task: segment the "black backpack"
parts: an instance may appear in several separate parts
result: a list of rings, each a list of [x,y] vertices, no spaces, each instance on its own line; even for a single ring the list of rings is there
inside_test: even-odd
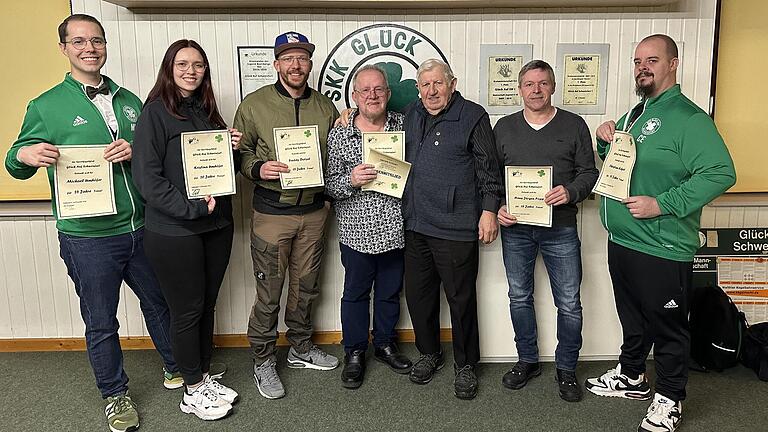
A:
[[[761,381],[768,381],[768,322],[763,322],[752,325],[747,329],[743,344],[741,361],[743,365],[755,371]]]
[[[693,361],[691,365],[693,369],[706,371],[711,370],[721,371],[738,364],[741,354],[742,342],[747,326],[745,316],[736,306],[725,292],[719,286],[696,287],[691,290],[689,320],[691,340],[690,355]]]

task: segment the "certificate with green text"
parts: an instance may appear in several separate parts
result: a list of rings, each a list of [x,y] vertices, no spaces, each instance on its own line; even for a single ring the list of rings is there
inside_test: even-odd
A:
[[[370,149],[367,163],[374,165],[377,172],[377,177],[370,182],[362,186],[361,189],[367,191],[374,191],[400,199],[403,193],[410,169],[411,164],[373,149]]]
[[[207,196],[216,196],[231,195],[236,193],[236,186],[233,157],[230,133],[226,130],[216,130],[212,131],[186,132],[181,134],[181,149],[183,169],[187,194],[188,199],[195,199]]]
[[[83,218],[117,214],[115,202],[112,163],[103,158],[107,145],[67,145],[57,147],[59,151],[59,157],[53,167],[56,206],[58,219]]]
[[[507,212],[517,219],[516,223],[548,227],[552,227],[552,206],[545,204],[545,196],[552,188],[552,166],[505,166]]]
[[[368,163],[369,150],[373,149],[388,156],[401,160],[405,160],[405,133],[402,131],[395,131],[391,132],[362,132],[362,139],[363,163]]]
[[[593,189],[594,193],[616,200],[621,201],[630,196],[630,187],[631,177],[636,158],[636,149],[634,139],[632,135],[628,133],[620,131],[616,131],[608,153],[605,158],[603,164],[599,177]]]
[[[324,186],[322,159],[317,125],[305,126],[279,128],[273,128],[276,155],[279,162],[285,163],[290,171],[286,173],[280,173],[280,180],[282,189],[293,189]]]

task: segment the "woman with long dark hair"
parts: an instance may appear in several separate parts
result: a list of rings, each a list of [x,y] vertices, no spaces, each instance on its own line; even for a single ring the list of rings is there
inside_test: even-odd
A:
[[[183,39],[173,43],[166,51],[154,87],[150,92],[136,126],[132,167],[136,186],[146,201],[145,251],[159,280],[170,310],[172,348],[184,380],[185,392],[179,408],[185,413],[192,413],[204,420],[220,419],[230,413],[239,394],[221,384],[209,374],[211,360],[215,302],[229,261],[234,231],[231,199],[227,196],[188,199],[182,163],[181,133],[225,129],[226,125],[218,110],[212,89],[210,65],[202,47],[196,41]],[[236,148],[242,134],[230,128],[235,156],[239,156]]]

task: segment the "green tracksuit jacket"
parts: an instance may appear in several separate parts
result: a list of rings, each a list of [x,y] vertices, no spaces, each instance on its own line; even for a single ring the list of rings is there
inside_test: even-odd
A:
[[[103,77],[108,84],[113,98],[113,107],[118,123],[118,131],[115,139],[99,110],[87,96],[83,85],[67,74],[63,82],[50,89],[29,103],[18,139],[13,144],[6,155],[5,168],[16,179],[29,179],[38,170],[17,160],[18,150],[25,146],[46,142],[59,146],[81,144],[109,144],[118,137],[132,143],[135,124],[141,109],[141,101],[131,92],[117,85],[107,77]],[[129,161],[113,164],[114,186],[117,211],[116,215],[57,220],[57,230],[67,234],[84,237],[103,237],[128,233],[143,227],[143,202],[132,181]],[[48,167],[47,172],[52,194],[54,194],[53,167]],[[54,216],[58,215],[54,198],[52,204]]]
[[[701,109],[681,93],[680,86],[676,85],[656,97],[645,100],[617,122],[616,129],[630,132],[635,139],[637,157],[630,184],[630,196],[645,195],[655,197],[661,210],[661,216],[648,219],[635,219],[625,205],[617,201],[602,197],[600,210],[601,220],[609,235],[609,240],[622,246],[657,257],[682,262],[691,261],[699,246],[699,226],[702,207],[724,192],[735,183],[736,176],[733,163],[726,147],[711,118]],[[597,144],[598,155],[604,160],[610,144],[598,139]],[[638,118],[631,123],[627,124],[634,110],[642,110]]]

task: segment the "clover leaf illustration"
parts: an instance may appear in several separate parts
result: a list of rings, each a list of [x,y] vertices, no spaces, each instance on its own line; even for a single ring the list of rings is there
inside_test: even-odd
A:
[[[418,91],[416,87],[416,81],[413,79],[402,79],[403,71],[401,65],[395,62],[380,62],[375,65],[383,68],[387,72],[388,84],[391,90],[391,96],[388,103],[387,109],[393,111],[402,112],[407,105],[418,97]]]
[[[544,170],[540,170],[536,173],[540,176],[538,177],[542,177],[546,175],[545,171]]]
[[[305,130],[304,133],[305,137],[309,138],[310,136],[311,138],[312,134],[310,130]]]
[[[214,138],[218,143],[219,141],[219,143],[223,141],[223,138],[221,134],[219,134],[214,137]]]

